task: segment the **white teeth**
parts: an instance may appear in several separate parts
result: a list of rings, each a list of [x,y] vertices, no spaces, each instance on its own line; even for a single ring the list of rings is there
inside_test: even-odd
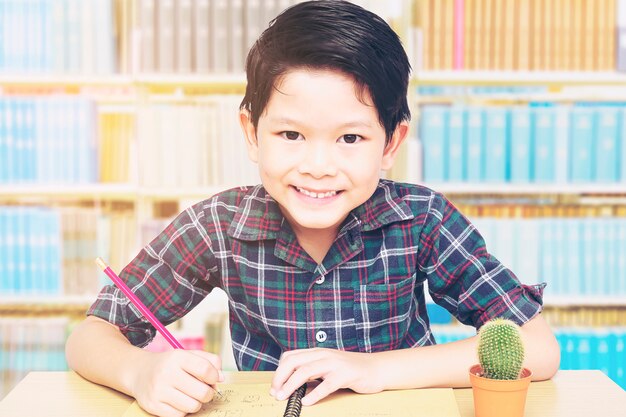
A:
[[[319,193],[311,192],[307,190],[297,187],[296,188],[297,190],[302,193],[310,197],[315,198],[326,198],[331,197],[337,194],[337,192],[335,191],[329,191],[325,193]]]

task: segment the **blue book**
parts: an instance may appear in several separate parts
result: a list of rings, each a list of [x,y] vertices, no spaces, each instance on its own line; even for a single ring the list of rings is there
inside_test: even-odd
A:
[[[49,209],[46,216],[46,225],[45,227],[47,239],[47,248],[46,265],[48,265],[48,270],[47,279],[43,287],[46,293],[55,294],[60,294],[62,289],[61,283],[62,281],[61,256],[61,250],[62,240],[60,224],[60,213]]]
[[[592,180],[594,156],[593,151],[594,124],[593,109],[588,107],[575,107],[571,109],[570,125],[572,128],[570,135],[570,181],[575,182],[589,182]]]
[[[421,114],[421,129],[420,134],[423,145],[423,156],[424,178],[425,182],[442,182],[446,180],[446,158],[447,152],[448,108],[441,106],[423,106]]]
[[[594,180],[598,182],[607,183],[615,182],[619,180],[618,165],[618,143],[619,137],[618,132],[620,112],[618,108],[612,107],[602,107],[595,110],[595,116],[596,133],[595,138],[595,171]]]
[[[616,247],[618,255],[616,265],[619,274],[615,276],[618,281],[619,287],[616,291],[619,294],[626,295],[626,279],[620,278],[623,271],[626,271],[626,257],[622,255],[626,252],[626,219],[621,218],[619,222],[618,235],[618,244]]]
[[[467,111],[467,146],[466,161],[467,180],[470,182],[480,182],[484,180],[484,161],[485,118],[483,108],[471,107]]]
[[[568,182],[569,172],[568,164],[569,166],[569,108],[564,106],[559,106],[555,108],[556,115],[555,124],[555,139],[556,147],[555,178],[556,183],[562,184]]]
[[[561,369],[572,370],[576,369],[580,369],[579,364],[578,357],[576,352],[577,344],[577,334],[570,330],[564,332],[565,344],[562,348],[562,364]]]
[[[582,260],[583,266],[582,272],[581,289],[581,294],[593,294],[594,281],[597,277],[595,266],[595,237],[594,228],[597,227],[597,220],[590,218],[583,218],[582,221],[583,225],[582,242],[582,252],[584,256]]]
[[[569,294],[570,289],[567,284],[567,276],[565,275],[566,259],[567,255],[565,252],[565,230],[566,228],[565,219],[556,217],[558,218],[552,218],[550,224],[545,227],[552,227],[552,233],[553,239],[552,243],[554,248],[552,249],[554,259],[552,263],[553,268],[550,277],[552,281],[553,289],[553,294],[564,295]]]
[[[594,352],[592,350],[591,335],[588,330],[583,329],[577,331],[576,338],[576,353],[578,362],[577,369],[583,370],[588,369],[592,369],[594,368],[593,364],[594,360],[593,356]]]
[[[26,103],[24,98],[18,98],[13,101],[14,111],[14,123],[13,123],[15,135],[15,150],[16,157],[14,167],[14,177],[16,183],[23,183],[27,182],[28,156],[28,142],[26,124]]]
[[[545,290],[547,296],[551,296],[560,295],[554,280],[555,251],[553,227],[552,226],[553,218],[546,218],[538,220],[540,226],[539,233],[540,240],[539,245],[541,247],[540,258],[540,270],[542,279],[549,284],[548,285]]]
[[[9,225],[5,208],[0,206],[0,296],[7,294],[9,289],[8,274],[8,270],[7,265],[9,261],[8,256],[8,235],[9,231],[8,229]],[[0,365],[0,371],[3,369]]]
[[[7,282],[6,286],[7,290],[7,294],[17,294],[19,287],[18,273],[17,271],[19,258],[18,253],[18,209],[11,207],[5,207],[4,211],[6,219],[7,228],[6,255],[7,263],[6,267],[7,273]]]
[[[530,108],[526,107],[517,106],[512,108],[511,121],[511,142],[510,179],[512,183],[528,183],[532,181],[531,172],[531,168],[533,161],[531,152],[532,147],[531,122]]]
[[[591,254],[594,258],[593,262],[594,266],[594,276],[592,280],[592,285],[587,294],[602,295],[607,295],[606,288],[606,284],[608,279],[607,258],[606,231],[605,229],[606,219],[593,219],[594,224],[593,231],[594,249]]]
[[[618,142],[617,147],[618,160],[619,172],[621,182],[626,182],[626,107],[621,108],[619,113],[620,117],[620,135],[621,141]]]
[[[462,107],[452,107],[449,112],[449,145],[447,154],[448,158],[447,164],[448,170],[448,180],[452,182],[463,182],[466,178],[465,158],[466,150],[465,114],[466,110]]]
[[[535,182],[544,183],[555,182],[555,176],[556,150],[555,129],[556,113],[554,108],[549,107],[533,108],[534,124],[533,122],[534,144],[534,153],[533,176]]]
[[[23,112],[24,118],[23,131],[23,135],[25,150],[25,156],[24,161],[25,165],[24,169],[25,181],[28,183],[34,183],[37,179],[37,160],[36,137],[36,124],[37,122],[35,112],[35,99],[29,98],[23,102]]]
[[[564,270],[565,278],[567,283],[568,293],[575,296],[583,295],[582,288],[582,276],[581,272],[583,267],[582,258],[583,260],[582,247],[582,224],[580,218],[572,218],[564,220],[566,227],[564,239],[565,251],[565,258],[566,264]]]
[[[609,333],[606,329],[600,329],[595,331],[594,338],[595,336],[595,344],[594,342],[595,351],[593,356],[595,357],[595,368],[600,370],[608,376],[611,371],[611,359]]]
[[[8,139],[8,133],[7,116],[8,118],[7,102],[4,98],[0,97],[0,184],[9,182],[9,169],[10,157],[9,153],[10,151]]]
[[[5,72],[5,56],[4,39],[0,43],[0,73]],[[4,23],[3,20],[5,17],[7,12],[6,9],[6,1],[0,0],[0,23]],[[0,373],[3,369],[0,363]],[[0,110],[0,115],[3,114]],[[2,178],[0,175],[0,182]],[[0,159],[0,163],[2,162]]]
[[[497,107],[489,107],[485,109],[485,121],[486,125],[485,134],[485,181],[490,182],[504,182],[508,179],[507,170],[507,163],[509,159],[509,149],[508,140],[509,136],[508,121],[509,116],[508,112],[505,108]]]
[[[616,359],[615,362],[615,374],[618,382],[622,387],[626,387],[626,351],[625,347],[626,343],[626,332],[622,331],[618,335],[617,340],[615,344],[615,348],[614,353]]]

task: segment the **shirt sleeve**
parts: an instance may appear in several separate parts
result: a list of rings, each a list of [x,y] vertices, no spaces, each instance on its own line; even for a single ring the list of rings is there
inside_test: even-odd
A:
[[[204,226],[204,212],[200,203],[189,208],[180,214],[119,273],[120,277],[155,316],[165,325],[172,323],[183,316],[205,298],[218,283],[216,276],[217,267],[209,237]],[[112,284],[104,286],[93,305],[88,309],[87,314],[99,317],[117,326],[132,344],[142,347],[146,345],[154,338],[156,330],[122,292]]]
[[[418,268],[428,282],[429,291],[434,301],[445,308],[461,322],[479,328],[489,319],[497,317],[507,318],[521,325],[528,321],[541,312],[543,303],[543,290],[546,284],[532,285],[523,285],[514,274],[486,250],[484,239],[473,225],[443,196],[435,193],[431,199],[429,208],[419,240],[420,248],[418,252]]]

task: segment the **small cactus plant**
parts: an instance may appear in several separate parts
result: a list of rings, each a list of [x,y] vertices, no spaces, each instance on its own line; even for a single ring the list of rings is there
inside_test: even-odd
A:
[[[520,332],[519,326],[510,320],[501,318],[497,318],[489,321],[482,326],[479,331],[478,358],[483,371],[483,377],[492,379],[507,380],[511,380],[519,378],[523,366],[524,354],[524,348]]]

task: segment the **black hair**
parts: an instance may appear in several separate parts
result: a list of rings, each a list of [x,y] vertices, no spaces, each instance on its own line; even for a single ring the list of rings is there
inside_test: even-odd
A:
[[[353,78],[361,101],[364,91],[369,93],[376,108],[381,126],[385,129],[387,142],[400,122],[410,120],[410,112],[407,101],[407,92],[411,67],[399,37],[381,17],[352,3],[341,0],[318,0],[300,3],[286,9],[272,21],[249,51],[246,61],[247,87],[240,108],[250,111],[253,125],[257,127],[260,116],[265,109],[276,85],[287,72],[294,69],[322,69],[337,70]]]

